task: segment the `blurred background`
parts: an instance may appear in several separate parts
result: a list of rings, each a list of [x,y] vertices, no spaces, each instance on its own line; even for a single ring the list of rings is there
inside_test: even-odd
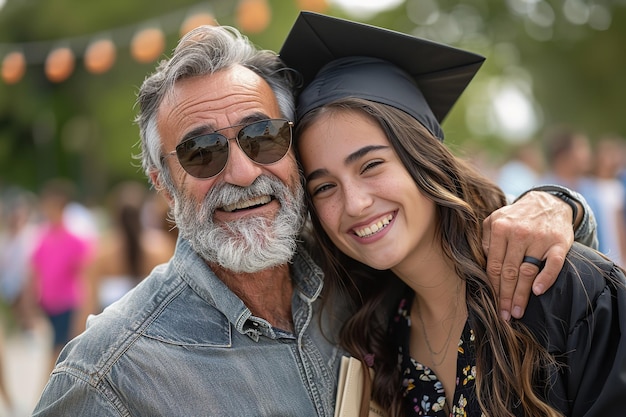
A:
[[[157,60],[169,54],[183,31],[194,24],[216,22],[237,27],[263,48],[278,50],[301,8],[378,25],[474,51],[488,57],[485,64],[443,126],[450,144],[468,144],[484,151],[496,163],[512,146],[539,136],[545,126],[564,123],[596,135],[626,132],[626,101],[626,0],[329,0],[227,0],[155,2],[149,0],[90,2],[74,0],[0,0],[0,59],[3,63],[0,84],[0,183],[34,188],[53,175],[74,178],[84,199],[98,201],[112,184],[127,178],[144,179],[130,155],[137,152],[138,131],[133,123],[135,94],[144,77],[153,69]]]
[[[623,220],[624,136],[626,132],[626,0],[223,0],[160,2],[149,0],[90,2],[74,0],[0,0],[0,291],[3,328],[0,349],[0,415],[28,415],[48,375],[51,347],[51,329],[37,309],[18,303],[20,293],[28,284],[28,257],[35,249],[37,227],[46,221],[38,204],[39,191],[52,179],[64,178],[75,188],[65,213],[73,230],[90,244],[95,253],[110,244],[108,236],[117,230],[116,215],[123,200],[119,188],[134,188],[134,211],[143,228],[162,235],[162,252],[170,253],[175,231],[165,220],[166,206],[150,189],[134,155],[138,153],[134,101],[138,87],[160,59],[169,55],[181,35],[201,23],[236,26],[260,47],[278,51],[300,10],[309,10],[368,23],[467,49],[488,57],[481,70],[443,124],[447,142],[455,152],[470,159],[514,196],[536,182],[559,182],[583,192],[582,179],[592,181],[589,189],[603,187],[604,193],[616,196],[607,209],[604,199],[585,193],[600,217],[621,216],[617,225],[610,223],[621,243],[605,251],[619,258],[626,247]],[[93,267],[86,274],[86,287],[99,286]],[[80,317],[99,310],[93,298]],[[24,258],[24,270],[15,272],[16,260]]]

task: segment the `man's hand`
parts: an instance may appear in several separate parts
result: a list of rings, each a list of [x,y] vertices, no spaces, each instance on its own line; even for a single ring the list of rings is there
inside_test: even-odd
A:
[[[516,318],[522,317],[532,290],[537,295],[542,294],[545,290],[553,285],[564,263],[566,255],[574,241],[574,233],[572,225],[572,208],[558,198],[546,192],[531,191],[513,204],[495,211],[485,219],[483,226],[483,248],[487,257],[487,274],[499,295],[499,305],[502,316],[508,320],[512,316]],[[546,261],[542,271],[536,265],[523,261],[524,255]]]

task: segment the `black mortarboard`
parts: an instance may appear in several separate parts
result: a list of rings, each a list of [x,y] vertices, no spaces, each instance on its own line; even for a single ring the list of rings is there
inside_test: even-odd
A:
[[[280,51],[280,58],[290,67],[298,71],[302,75],[303,89],[299,96],[297,113],[298,119],[309,111],[329,102],[348,96],[362,98],[390,105],[404,111],[417,119],[436,136],[443,139],[443,133],[439,125],[482,64],[485,58],[479,55],[445,45],[386,29],[310,12],[301,12]]]

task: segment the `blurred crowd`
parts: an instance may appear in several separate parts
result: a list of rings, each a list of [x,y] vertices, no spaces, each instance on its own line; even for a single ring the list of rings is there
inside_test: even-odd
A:
[[[42,377],[46,379],[61,349],[67,341],[82,331],[89,315],[98,313],[128,292],[156,266],[167,261],[173,253],[178,231],[168,219],[168,205],[162,196],[149,189],[146,184],[130,181],[116,184],[102,204],[96,207],[86,205],[78,200],[75,184],[65,179],[50,179],[36,193],[8,185],[0,188],[0,319],[2,336],[0,346],[0,415],[18,415],[11,412],[16,406],[9,389],[3,367],[6,363],[4,341],[7,335],[34,333],[44,325],[50,335],[49,356]]]
[[[592,138],[584,132],[565,126],[555,126],[548,130],[536,141],[528,142],[516,148],[509,157],[495,172],[498,184],[513,199],[534,185],[543,184],[556,184],[563,185],[580,193],[585,197],[594,212],[598,226],[599,250],[608,256],[619,265],[623,266],[626,259],[626,138],[615,134]]]

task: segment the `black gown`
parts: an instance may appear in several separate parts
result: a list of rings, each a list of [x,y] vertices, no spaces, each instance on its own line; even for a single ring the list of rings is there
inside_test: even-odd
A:
[[[568,254],[565,265],[553,287],[540,297],[532,297],[522,321],[529,327],[544,346],[564,365],[548,395],[548,401],[561,410],[566,416],[579,417],[611,417],[626,416],[626,278],[622,270],[594,251],[576,242]],[[582,259],[581,256],[591,259],[591,263]]]

